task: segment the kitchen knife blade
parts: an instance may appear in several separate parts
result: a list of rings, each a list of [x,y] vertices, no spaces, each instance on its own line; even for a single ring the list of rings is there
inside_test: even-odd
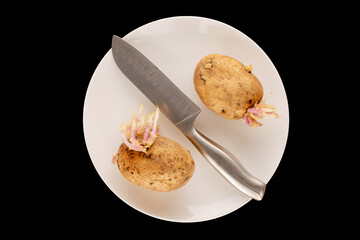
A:
[[[115,36],[114,35],[112,43],[112,52],[116,63],[119,68],[124,74],[153,104],[158,106],[163,114],[176,125],[182,121],[196,114],[200,113],[201,109],[189,98],[148,59],[141,53],[131,45],[119,37]]]
[[[194,126],[194,121],[202,110],[190,99],[147,58],[133,46],[118,36],[114,35],[112,41],[112,51],[113,57],[117,65],[127,78],[156,105],[158,105],[162,113],[184,133],[185,135],[208,161],[226,180],[243,193],[256,200],[262,200],[267,185],[249,173],[240,162],[231,153],[196,130]]]

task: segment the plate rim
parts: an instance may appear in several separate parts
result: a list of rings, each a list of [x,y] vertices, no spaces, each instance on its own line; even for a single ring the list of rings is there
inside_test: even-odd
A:
[[[249,37],[247,35],[236,28],[226,23],[210,18],[198,16],[173,16],[159,19],[149,22],[138,27],[123,36],[124,39],[126,39],[133,34],[138,31],[149,26],[158,22],[172,21],[174,19],[198,19],[206,21],[214,22],[230,29],[238,34],[240,34],[253,44],[258,48],[272,65],[274,68],[281,82],[282,87],[284,91],[287,109],[287,119],[288,117],[286,132],[286,137],[284,146],[282,150],[282,154],[280,159],[270,178],[266,183],[267,185],[277,170],[284,154],[288,139],[289,135],[290,118],[289,113],[289,107],[288,100],[283,82],[281,77],[275,66],[269,57],[256,42]],[[93,78],[100,66],[111,50],[111,47],[104,55],[98,64],[93,73],[91,77],[86,91],[83,108],[83,128],[84,136],[86,147],[92,163],[97,173],[108,188],[121,200],[129,206],[133,208],[142,213],[155,218],[167,221],[176,222],[199,222],[211,220],[224,216],[237,210],[247,204],[251,200],[250,198],[242,205],[221,214],[213,215],[212,217],[204,218],[200,220],[174,219],[166,218],[152,214],[138,208],[137,206],[133,205],[119,196],[112,188],[110,188],[106,182],[100,174],[92,158],[90,153],[86,135],[86,128],[84,123],[85,117],[86,102],[88,95],[88,90],[90,87]]]

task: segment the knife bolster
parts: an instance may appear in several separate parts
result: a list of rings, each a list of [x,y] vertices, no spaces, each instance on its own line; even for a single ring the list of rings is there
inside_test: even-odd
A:
[[[192,134],[195,129],[194,126],[195,119],[196,119],[200,112],[198,112],[194,114],[185,119],[175,125],[187,136],[190,134]]]

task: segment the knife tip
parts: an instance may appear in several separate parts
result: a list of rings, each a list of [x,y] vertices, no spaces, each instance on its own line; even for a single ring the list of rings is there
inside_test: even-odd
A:
[[[113,35],[112,40],[112,48],[116,42],[118,42],[119,39],[122,39],[116,35]]]
[[[116,35],[113,35],[112,40],[119,39],[120,37]]]

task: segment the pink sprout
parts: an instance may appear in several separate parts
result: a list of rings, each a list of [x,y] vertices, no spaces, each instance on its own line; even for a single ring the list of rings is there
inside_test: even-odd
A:
[[[259,103],[255,103],[254,106],[248,109],[243,118],[243,121],[249,126],[251,126],[255,128],[262,125],[261,123],[256,120],[262,120],[263,118],[267,119],[270,117],[277,118],[280,116],[276,113],[275,109],[276,109],[273,105],[269,104],[266,104],[265,101],[267,98],[271,93],[264,99],[264,100]]]
[[[149,149],[154,142],[159,133],[158,129],[159,129],[158,125],[157,125],[159,117],[160,111],[158,106],[153,114],[147,114],[146,119],[143,115],[141,118],[139,117],[143,110],[143,105],[140,105],[140,108],[137,114],[131,113],[132,120],[128,124],[122,123],[120,130],[122,139],[124,143],[128,148],[136,151],[145,152]]]

